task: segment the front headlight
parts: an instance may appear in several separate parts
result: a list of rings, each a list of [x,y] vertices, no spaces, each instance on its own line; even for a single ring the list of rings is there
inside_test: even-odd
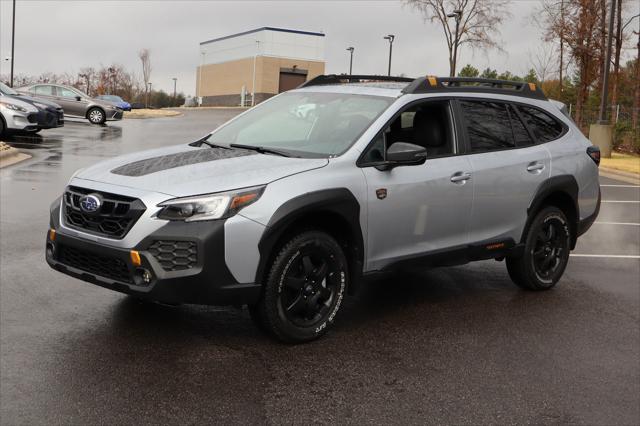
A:
[[[22,112],[27,112],[27,109],[20,106],[5,102],[0,101],[0,105],[1,105],[11,110]]]
[[[265,186],[248,188],[235,191],[174,199],[157,204],[163,208],[157,213],[157,218],[166,220],[190,222],[194,221],[213,220],[231,217],[243,208],[257,201],[263,193]]]

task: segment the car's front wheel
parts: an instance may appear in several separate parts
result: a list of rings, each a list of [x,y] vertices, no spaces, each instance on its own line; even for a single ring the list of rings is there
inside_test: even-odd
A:
[[[102,124],[106,121],[106,117],[104,112],[102,109],[94,107],[90,109],[87,113],[87,117],[89,121],[93,124]]]
[[[554,287],[562,275],[567,265],[570,252],[571,233],[569,224],[565,215],[558,207],[550,206],[545,208],[536,215],[530,225],[526,236],[524,252],[521,257],[507,257],[507,268],[512,281],[519,286],[531,290],[545,290]]]
[[[314,340],[324,334],[333,322],[340,307],[344,296],[348,278],[347,262],[342,249],[334,238],[322,231],[306,231],[295,236],[282,246],[271,266],[261,299],[257,305],[250,307],[250,313],[254,321],[264,330],[269,332],[282,341],[296,343]]]

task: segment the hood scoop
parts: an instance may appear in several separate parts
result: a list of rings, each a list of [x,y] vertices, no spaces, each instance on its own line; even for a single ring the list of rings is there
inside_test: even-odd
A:
[[[256,155],[258,154],[252,151],[240,149],[226,148],[205,148],[172,154],[154,157],[126,164],[111,170],[111,173],[124,176],[135,177],[143,176],[165,170],[194,164],[212,161],[245,156]]]

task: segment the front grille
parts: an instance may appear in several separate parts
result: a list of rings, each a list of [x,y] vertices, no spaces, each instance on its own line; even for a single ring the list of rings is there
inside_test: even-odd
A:
[[[58,245],[57,250],[57,259],[64,264],[96,275],[127,283],[133,283],[131,276],[126,263],[121,259],[112,257],[99,255],[89,252],[64,245]]]
[[[168,241],[155,241],[148,249],[149,253],[157,260],[165,271],[177,271],[192,268],[197,263],[197,247],[195,242],[189,241]]]
[[[63,198],[64,202],[64,221],[67,226],[93,234],[116,239],[120,239],[124,237],[146,209],[141,200],[129,197],[82,188],[70,186],[66,190]],[[93,194],[101,197],[102,203],[98,211],[89,213],[82,210],[80,206],[80,199],[87,194]]]

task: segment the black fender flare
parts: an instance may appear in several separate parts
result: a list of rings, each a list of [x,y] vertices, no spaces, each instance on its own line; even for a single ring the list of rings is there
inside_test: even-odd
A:
[[[349,269],[350,275],[350,285],[348,289],[350,293],[354,291],[362,275],[364,256],[364,241],[360,221],[360,204],[352,193],[347,188],[335,188],[306,193],[291,199],[280,206],[271,217],[263,234],[258,244],[260,259],[256,273],[255,282],[259,284],[263,282],[271,260],[276,253],[277,245],[281,239],[291,228],[295,224],[305,217],[311,215],[325,214],[338,215],[348,226],[348,233],[347,237],[350,242],[348,257],[350,261]]]
[[[577,229],[580,217],[578,199],[579,188],[575,177],[571,175],[559,175],[551,177],[539,185],[533,198],[527,210],[527,222],[523,231],[520,241],[524,243],[531,222],[536,214],[540,209],[546,199],[555,193],[561,193],[571,198],[572,206],[575,212],[575,217],[567,217],[572,227],[572,250],[575,246],[577,238]]]

